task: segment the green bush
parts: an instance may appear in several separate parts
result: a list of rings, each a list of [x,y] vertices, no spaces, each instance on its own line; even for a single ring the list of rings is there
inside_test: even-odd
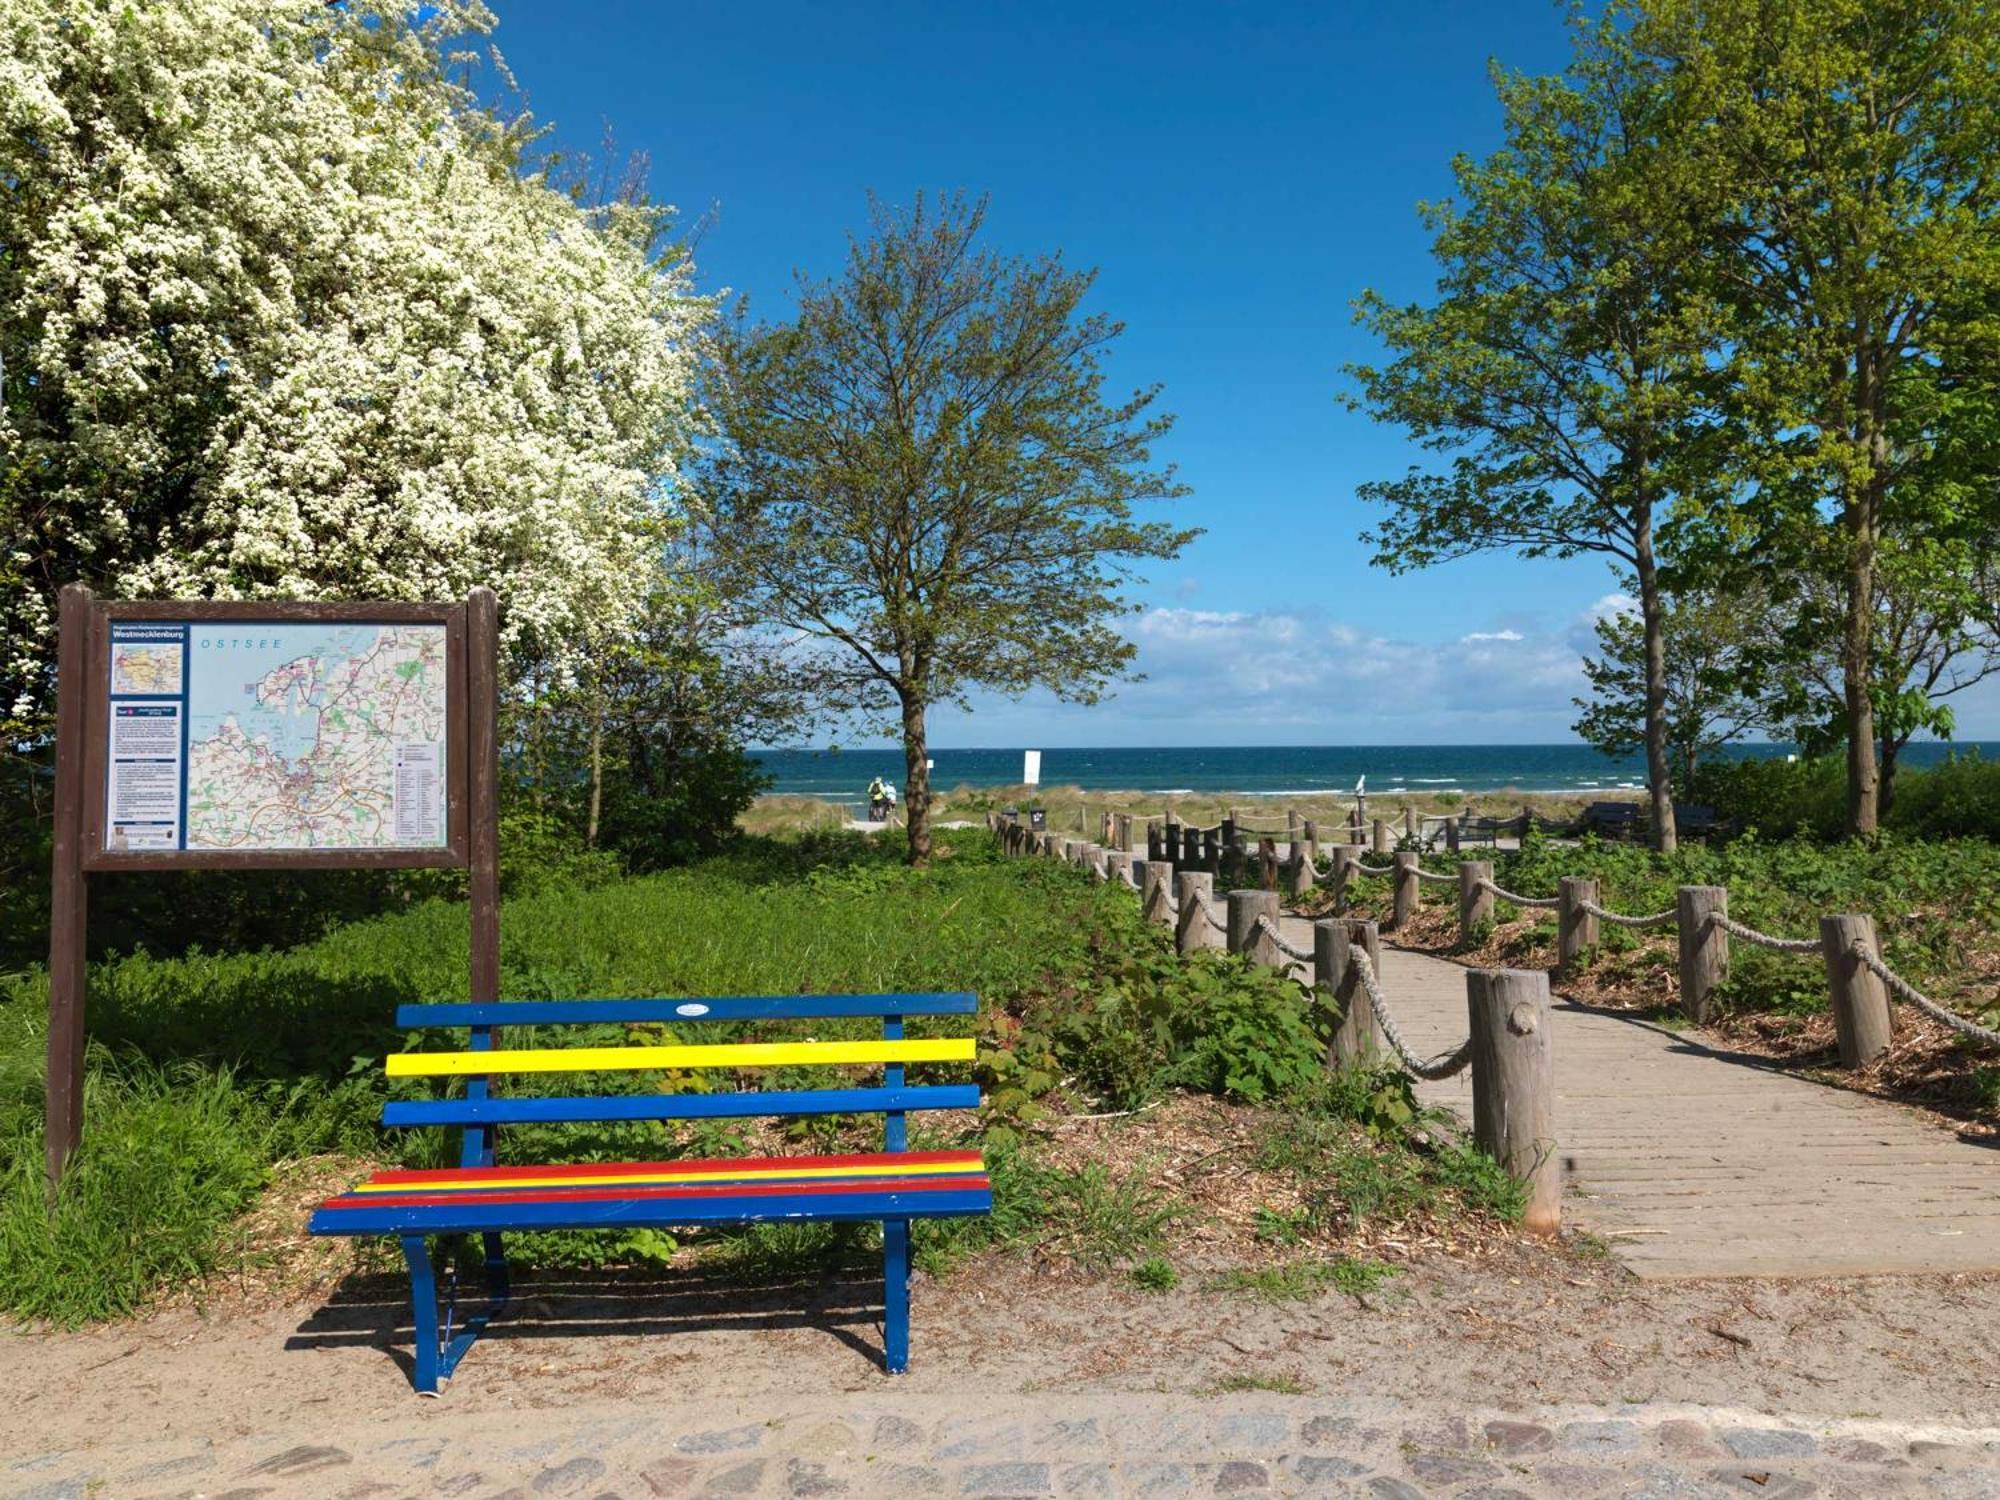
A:
[[[1827,756],[1796,759],[1711,759],[1698,765],[1690,782],[1677,793],[1686,801],[1712,806],[1720,818],[1736,830],[1754,829],[1764,835],[1779,838],[1801,835],[1823,840],[1839,840],[1845,830],[1845,767],[1841,758]]]
[[[1921,771],[1898,771],[1886,820],[1890,828],[1905,836],[1930,839],[1969,838],[2000,840],[2000,763],[1983,761],[1975,751],[1952,756],[1937,766]]]

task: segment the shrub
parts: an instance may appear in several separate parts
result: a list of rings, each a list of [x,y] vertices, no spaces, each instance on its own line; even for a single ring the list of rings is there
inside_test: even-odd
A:
[[[1845,772],[1843,763],[1835,757],[1814,757],[1790,761],[1779,759],[1713,759],[1699,764],[1682,794],[1687,801],[1711,805],[1719,817],[1738,830],[1754,828],[1763,834],[1783,838],[1801,834],[1826,841],[1841,838],[1845,827]]]

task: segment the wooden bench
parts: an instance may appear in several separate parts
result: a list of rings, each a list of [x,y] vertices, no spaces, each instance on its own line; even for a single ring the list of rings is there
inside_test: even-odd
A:
[[[1584,810],[1582,821],[1585,830],[1604,838],[1619,839],[1628,838],[1640,830],[1642,809],[1639,803],[1625,801],[1607,800],[1591,802]]]
[[[385,1061],[390,1078],[465,1078],[462,1097],[387,1103],[383,1126],[463,1128],[459,1167],[434,1170],[385,1170],[319,1206],[308,1222],[312,1235],[397,1237],[409,1267],[414,1317],[414,1387],[434,1395],[509,1296],[502,1236],[507,1231],[624,1227],[690,1227],[770,1221],[880,1221],[884,1245],[884,1364],[889,1373],[903,1373],[908,1361],[909,1224],[915,1218],[990,1214],[992,1193],[979,1150],[908,1151],[906,1111],[977,1108],[977,1085],[906,1085],[905,1064],[972,1061],[972,1037],[906,1039],[905,1017],[972,1016],[978,1003],[972,994],[429,1003],[398,1007],[400,1028],[468,1028],[465,1051],[396,1053]],[[883,1115],[883,1152],[858,1155],[496,1165],[496,1133],[503,1125],[798,1117],[852,1113]],[[497,1097],[492,1080],[504,1075],[739,1068],[880,1065],[880,1086],[704,1093],[629,1092],[557,1097]],[[880,1017],[878,1041],[745,1041],[527,1049],[495,1048],[496,1029],[535,1026],[645,1026]],[[449,1305],[441,1328],[430,1236],[481,1234],[493,1302],[454,1333]]]

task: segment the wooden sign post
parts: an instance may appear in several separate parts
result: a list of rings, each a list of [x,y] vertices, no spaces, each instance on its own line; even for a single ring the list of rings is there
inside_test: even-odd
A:
[[[461,603],[109,601],[73,584],[60,592],[45,1165],[51,1193],[81,1139],[89,872],[110,870],[467,868],[471,909],[470,1000],[499,998],[497,600],[482,587]]]

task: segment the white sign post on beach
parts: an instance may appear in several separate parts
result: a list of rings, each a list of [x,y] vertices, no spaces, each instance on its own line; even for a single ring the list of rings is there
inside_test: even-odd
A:
[[[1041,761],[1041,752],[1037,750],[1028,750],[1024,756],[1024,764],[1023,785],[1035,786],[1039,784]]]

